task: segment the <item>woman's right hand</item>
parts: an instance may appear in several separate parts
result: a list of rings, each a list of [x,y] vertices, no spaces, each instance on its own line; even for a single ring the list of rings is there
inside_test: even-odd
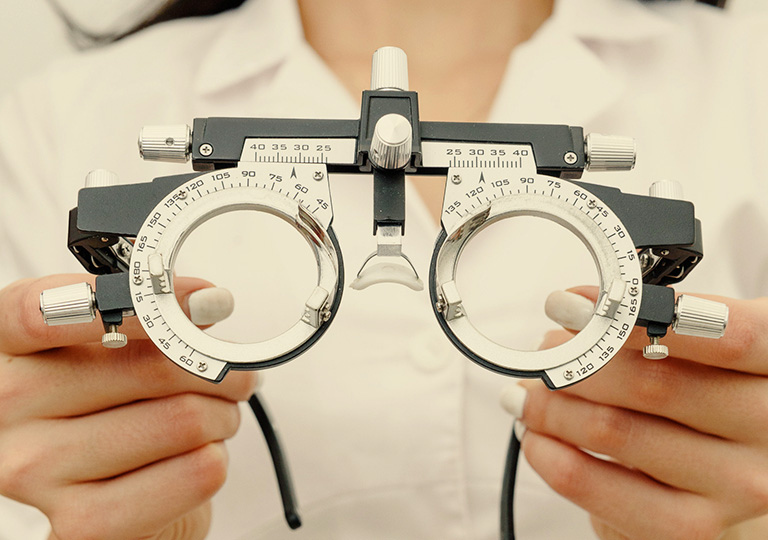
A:
[[[231,372],[221,384],[211,384],[178,368],[156,349],[133,317],[120,328],[130,338],[126,348],[107,350],[100,343],[103,328],[98,320],[90,324],[46,327],[38,310],[40,291],[93,278],[71,275],[19,281],[0,291],[0,494],[38,508],[48,516],[52,527],[51,540],[195,540],[205,538],[210,524],[210,500],[226,478],[227,456],[223,441],[233,436],[239,427],[238,401],[248,399],[256,384],[255,372]],[[181,305],[185,308],[192,293],[210,287],[209,282],[193,279],[175,279],[175,289]]]

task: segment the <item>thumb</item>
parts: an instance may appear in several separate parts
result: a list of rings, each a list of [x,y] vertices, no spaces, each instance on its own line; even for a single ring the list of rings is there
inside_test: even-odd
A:
[[[189,294],[181,297],[180,304],[183,310],[194,324],[200,326],[212,325],[225,319],[231,315],[234,309],[234,299],[231,293],[228,289],[217,287],[209,287],[195,290]]]
[[[594,301],[584,293],[590,292],[585,288],[578,288],[565,291],[555,291],[548,296],[545,303],[545,313],[552,320],[567,329],[576,332],[582,330],[587,324],[593,316],[595,308]]]
[[[630,538],[616,530],[612,527],[594,517],[595,516],[590,515],[590,520],[593,528],[598,537],[602,540],[631,540]]]
[[[211,510],[211,502],[207,502],[202,505],[191,512],[183,516],[171,524],[154,538],[151,540],[205,540],[210,528],[212,511]]]
[[[76,344],[100,341],[104,331],[100,319],[89,323],[55,326],[46,325],[40,313],[40,296],[42,291],[84,282],[94,283],[94,276],[82,274],[49,275],[42,278],[20,280],[0,290],[0,350],[12,354],[26,354],[52,348],[70,346]],[[233,305],[231,294],[224,289],[213,287],[210,282],[195,278],[174,278],[174,288],[179,304],[194,323],[190,310],[202,324],[212,324],[227,317],[231,312]],[[146,337],[136,317],[127,317],[119,330],[131,339]],[[205,292],[212,289],[216,292]]]
[[[209,532],[212,514],[210,500],[195,509],[184,515],[169,525],[160,532],[153,536],[144,538],[144,540],[204,540]],[[52,531],[47,540],[60,540],[58,536]]]

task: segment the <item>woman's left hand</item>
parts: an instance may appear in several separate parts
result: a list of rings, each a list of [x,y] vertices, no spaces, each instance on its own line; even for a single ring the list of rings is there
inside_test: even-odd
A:
[[[522,420],[528,428],[521,444],[529,464],[553,489],[590,512],[595,530],[603,540],[713,540],[721,538],[768,538],[768,529],[737,537],[735,525],[768,513],[768,299],[738,300],[710,297],[729,306],[730,318],[724,338],[713,340],[670,334],[661,341],[669,346],[670,356],[663,360],[645,360],[641,350],[648,342],[644,329],[637,328],[620,353],[597,374],[569,388],[554,392],[533,381],[522,383],[528,390]],[[572,335],[564,331],[549,333],[542,347],[549,348],[566,340]],[[579,295],[590,297],[594,290],[574,289]],[[583,450],[609,457],[601,460]]]

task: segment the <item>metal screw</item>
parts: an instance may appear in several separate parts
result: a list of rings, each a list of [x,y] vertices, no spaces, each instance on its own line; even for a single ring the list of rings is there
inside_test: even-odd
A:
[[[203,372],[205,372],[206,371],[208,367],[206,362],[202,362],[202,361],[198,363],[197,367],[198,371]]]
[[[105,237],[101,237],[101,239],[100,239],[102,243],[108,243],[110,241],[109,238]]]
[[[173,146],[175,142],[174,138],[173,137],[170,137],[166,138],[165,142],[167,146]]]
[[[670,254],[669,250],[665,250],[667,249],[663,250],[662,250],[660,254],[663,257],[665,257]]]
[[[187,192],[183,190],[180,190],[177,194],[177,196],[181,199],[186,199],[187,197]]]
[[[574,378],[574,372],[570,370],[568,370],[564,372],[564,377],[565,379],[570,381],[571,380]]]
[[[213,153],[213,149],[212,145],[208,143],[203,143],[199,148],[199,153],[204,156],[209,156]]]
[[[118,254],[122,257],[128,257],[130,254],[130,250],[127,244],[118,244],[117,249]]]
[[[650,344],[645,346],[643,349],[643,355],[646,359],[655,360],[660,360],[666,358],[669,354],[667,345],[660,344],[660,339],[657,335],[650,338]]]
[[[594,209],[597,205],[595,200],[593,199],[588,202],[588,206],[590,209]]]
[[[635,286],[631,286],[629,291],[631,296],[637,296],[639,293],[639,287]]]
[[[134,284],[139,285],[141,285],[143,282],[143,278],[139,275],[135,275],[133,278],[133,280]]]
[[[451,180],[453,184],[460,184],[462,181],[462,179],[460,175],[456,174],[454,174]]]
[[[578,157],[576,153],[572,151],[569,151],[564,154],[563,158],[565,162],[566,163],[570,165],[574,164],[578,161]]]
[[[316,181],[320,181],[321,180],[324,178],[324,175],[322,171],[316,171],[314,174],[314,178]]]
[[[106,333],[102,337],[102,345],[106,348],[115,349],[124,347],[127,343],[127,336],[119,332],[119,325],[109,324]]]

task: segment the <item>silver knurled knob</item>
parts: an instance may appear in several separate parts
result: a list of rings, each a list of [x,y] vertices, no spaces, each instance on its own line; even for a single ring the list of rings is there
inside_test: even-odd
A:
[[[88,188],[113,186],[119,184],[119,178],[116,173],[106,169],[96,169],[91,171],[86,175],[85,182],[85,187]]]
[[[371,160],[376,166],[386,169],[396,169],[405,167],[410,161],[412,145],[412,127],[409,121],[402,115],[392,113],[383,116],[377,121],[372,138],[369,156]]]
[[[661,360],[667,358],[669,354],[669,351],[667,346],[663,344],[660,344],[658,338],[654,338],[650,344],[644,346],[643,351],[643,355],[646,359],[653,360]]]
[[[73,284],[43,291],[40,296],[40,309],[45,323],[50,326],[81,323],[89,323],[95,319],[95,304],[94,295],[90,284],[86,283]]]
[[[375,51],[372,59],[371,86],[371,90],[397,90],[406,91],[409,89],[408,78],[407,57],[404,51],[396,47],[382,47]]]
[[[649,195],[653,197],[669,199],[683,200],[684,196],[682,186],[678,181],[662,180],[653,183],[649,189]]]
[[[184,163],[189,159],[191,152],[192,134],[189,125],[160,125],[156,126],[143,126],[138,139],[139,153],[144,160]]]
[[[671,328],[678,334],[699,337],[714,338],[719,338],[723,336],[727,324],[729,312],[727,304],[687,295],[680,295],[677,300],[675,307],[675,319]]]
[[[634,139],[630,137],[604,135],[592,133],[585,138],[585,150],[588,170],[595,171],[627,171],[633,169],[636,161],[636,145]]]
[[[110,325],[108,330],[102,337],[102,345],[106,348],[114,349],[124,347],[127,343],[127,337],[125,334],[118,332],[118,326],[114,325]]]

